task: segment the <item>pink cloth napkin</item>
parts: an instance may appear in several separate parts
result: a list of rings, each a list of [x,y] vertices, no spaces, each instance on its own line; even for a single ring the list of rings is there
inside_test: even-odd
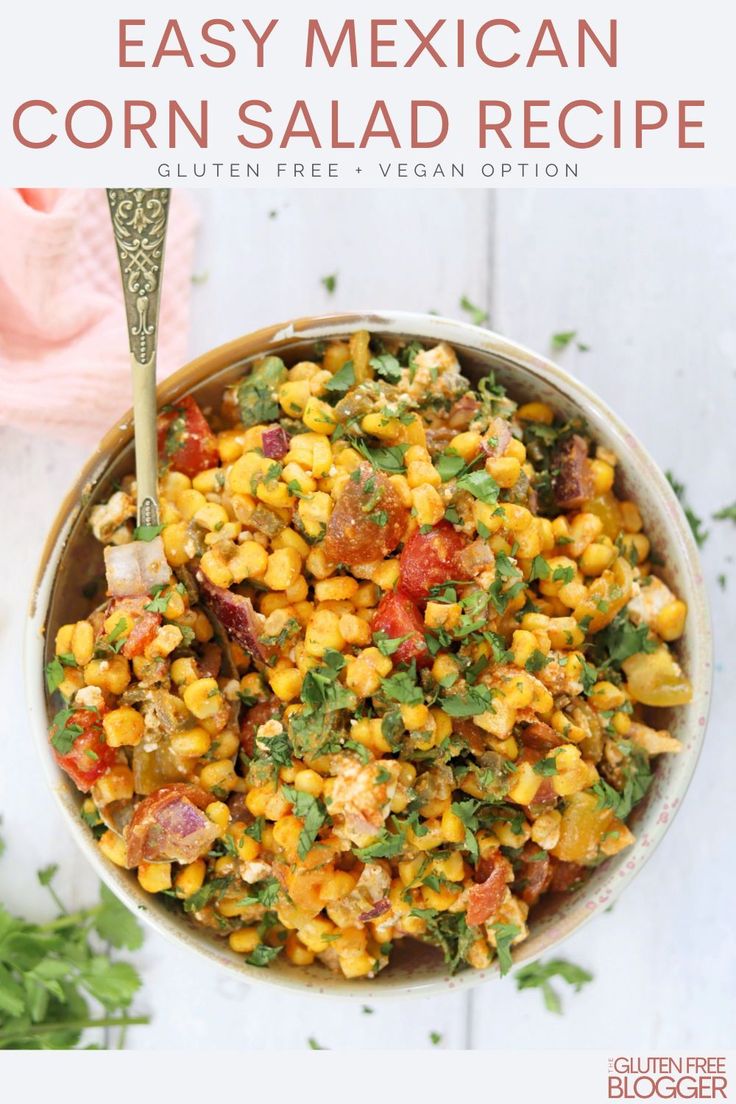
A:
[[[0,189],[0,425],[10,425],[56,438],[92,444],[131,406],[128,345],[119,269],[104,190]],[[197,218],[190,198],[174,191],[169,217],[161,306],[158,375],[161,379],[186,362],[194,244]]]

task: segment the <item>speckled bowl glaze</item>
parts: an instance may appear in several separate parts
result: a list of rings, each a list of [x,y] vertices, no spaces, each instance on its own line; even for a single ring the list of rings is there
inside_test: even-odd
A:
[[[657,711],[659,726],[667,724],[682,742],[683,752],[658,759],[654,784],[630,820],[637,843],[596,869],[580,889],[564,898],[546,899],[533,917],[528,938],[513,955],[518,964],[548,952],[599,911],[609,906],[651,855],[680,806],[696,764],[704,736],[711,685],[711,636],[706,595],[696,547],[682,510],[661,471],[634,436],[592,392],[548,359],[488,330],[435,316],[370,310],[301,319],[257,331],[206,353],[169,378],[158,390],[161,405],[191,392],[203,403],[215,401],[226,384],[243,374],[257,357],[274,352],[290,363],[307,358],[315,342],[364,328],[376,334],[452,343],[468,376],[475,381],[492,369],[514,398],[546,400],[564,416],[583,415],[595,439],[614,450],[619,458],[618,489],[639,503],[648,533],[664,560],[664,575],[689,608],[686,632],[676,650],[695,687],[692,704],[671,712]],[[133,911],[158,931],[245,980],[306,992],[365,998],[466,988],[498,975],[496,967],[449,977],[438,953],[409,939],[397,942],[391,965],[374,980],[350,981],[333,975],[323,967],[296,968],[278,960],[269,970],[250,967],[228,949],[227,943],[191,926],[183,916],[140,888],[135,876],[104,861],[79,814],[80,795],[56,765],[48,744],[47,727],[52,708],[45,694],[43,673],[58,626],[88,612],[81,587],[102,570],[102,549],[89,535],[86,519],[91,506],[107,497],[115,480],[133,469],[131,414],[127,415],[107,433],[62,504],[46,543],[31,602],[26,643],[27,692],[34,736],[53,792],[75,839],[100,876]]]

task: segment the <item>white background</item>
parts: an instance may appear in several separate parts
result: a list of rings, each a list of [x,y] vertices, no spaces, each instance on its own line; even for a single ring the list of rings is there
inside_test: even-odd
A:
[[[119,0],[66,0],[63,4],[40,1],[7,5],[0,44],[0,178],[5,184],[100,186],[113,181],[136,186],[161,184],[156,174],[159,163],[181,161],[186,171],[194,163],[260,161],[260,186],[273,187],[276,162],[330,160],[343,166],[337,186],[360,187],[382,183],[377,161],[467,161],[464,187],[479,186],[479,163],[580,162],[577,186],[733,184],[736,176],[732,145],[733,40],[736,33],[736,8],[719,0],[647,0],[620,0],[607,6],[587,0],[535,0],[491,6],[460,0],[402,0],[370,5],[321,0],[301,4],[254,0],[245,5],[223,0],[213,7],[198,0],[179,0],[174,9],[195,65],[189,69],[181,58],[164,58],[157,69],[151,67],[172,5],[151,0],[137,9]],[[577,99],[593,100],[605,108],[600,132],[611,135],[611,102],[622,100],[622,150],[614,150],[609,140],[589,150],[573,150],[558,139],[554,109]],[[637,151],[633,141],[634,100],[662,100],[675,118],[678,99],[706,101],[688,117],[704,119],[704,130],[687,132],[690,139],[706,139],[706,149],[679,150],[671,125],[658,131]],[[89,99],[105,102],[113,115],[113,137],[99,149],[79,149],[64,139],[63,116],[74,102]],[[306,25],[310,18],[319,19],[331,44],[349,16],[358,22],[358,66],[353,70],[344,54],[333,70],[322,64],[305,69]],[[46,149],[28,150],[13,139],[11,125],[16,107],[32,99],[46,99],[59,110],[54,124],[62,137]],[[451,115],[448,139],[439,150],[410,151],[408,105],[412,98],[441,101]],[[340,100],[341,138],[358,144],[376,99],[385,99],[402,143],[398,152],[386,140],[372,141],[365,150],[330,150],[330,100]],[[210,147],[202,151],[183,130],[174,153],[167,152],[167,104],[173,97],[191,115],[205,98],[210,105]],[[271,103],[275,143],[256,152],[238,144],[238,105],[253,98]],[[213,17],[230,19],[238,31],[227,38],[237,47],[237,62],[228,68],[209,68],[200,63],[202,23]],[[514,114],[508,133],[514,149],[502,149],[498,140],[478,154],[478,103],[482,100],[509,102]],[[619,21],[618,65],[611,69],[593,49],[583,70],[577,66],[577,21],[585,17],[605,44],[611,17]],[[138,134],[125,151],[122,124],[124,100],[153,101],[160,114],[151,135],[158,148],[149,151]],[[295,140],[282,152],[278,144],[296,99],[306,99],[320,132],[322,149],[315,151],[310,140]],[[548,132],[534,131],[534,139],[549,139],[552,148],[524,151],[519,120],[524,99],[551,101]],[[490,68],[475,58],[475,32],[490,18],[516,19],[518,36],[496,26],[487,47],[500,60],[516,49],[521,61],[507,68]],[[553,19],[568,65],[546,56],[529,68],[525,64],[544,18]],[[425,52],[412,69],[404,66],[420,41],[404,22],[412,16],[425,34],[439,18],[447,21],[433,41],[447,62],[439,68]],[[118,18],[143,18],[147,26],[130,30],[129,39],[142,38],[144,47],[130,50],[130,59],[146,61],[144,68],[118,68]],[[396,60],[396,68],[369,69],[370,19],[395,19],[398,26],[381,28],[380,38],[397,40],[397,48],[381,50],[381,58]],[[254,44],[240,23],[247,16],[261,33],[273,17],[280,20],[265,46],[265,67],[256,70]],[[459,18],[466,19],[466,67],[456,68],[451,47]],[[37,108],[28,117],[27,138],[38,141],[48,137],[48,116]],[[570,119],[570,131],[583,139],[595,132],[585,111]],[[97,140],[103,128],[89,115],[79,138]],[[500,180],[498,167],[492,182],[502,186],[519,184],[519,169]]]
[[[193,354],[264,323],[334,308],[389,307],[458,313],[462,293],[489,310],[495,329],[545,352],[552,332],[576,328],[590,352],[567,351],[560,359],[615,407],[661,463],[686,483],[693,505],[704,517],[736,499],[733,419],[736,351],[736,198],[733,192],[442,193],[230,193],[197,193],[203,214],[191,344]],[[715,614],[718,667],[714,707],[703,756],[685,804],[657,853],[610,914],[601,916],[563,946],[562,954],[595,972],[595,981],[579,996],[564,994],[565,1016],[549,1015],[536,991],[517,993],[510,978],[462,995],[374,1003],[371,1016],[354,1003],[289,995],[241,984],[150,933],[137,960],[145,981],[138,1007],[152,1013],[153,1024],[130,1033],[129,1045],[139,1048],[304,1048],[309,1035],[328,1048],[430,1048],[429,1032],[438,1031],[444,1048],[600,1048],[607,1051],[718,1051],[733,1044],[736,983],[734,947],[734,640],[736,636],[736,526],[712,521],[703,557]],[[0,900],[36,919],[49,910],[34,870],[50,862],[61,863],[60,889],[70,903],[88,903],[96,891],[93,878],[69,839],[42,777],[25,718],[20,659],[25,604],[45,530],[84,457],[82,451],[4,429],[0,434],[4,538],[0,574],[0,673],[4,720],[0,737],[0,807],[7,850],[0,863]],[[329,297],[319,278],[337,271],[337,291]],[[725,592],[714,581],[721,572],[728,577]]]

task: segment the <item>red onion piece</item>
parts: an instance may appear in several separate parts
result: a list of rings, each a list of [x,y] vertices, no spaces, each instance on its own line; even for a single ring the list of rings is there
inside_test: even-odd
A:
[[[259,662],[265,662],[269,654],[268,649],[264,648],[260,640],[260,630],[263,617],[257,614],[249,598],[234,593],[210,582],[202,572],[198,570],[196,578],[214,613],[229,636],[249,652],[253,659]]]
[[[109,596],[114,597],[130,597],[148,595],[155,586],[165,586],[171,581],[171,569],[167,563],[162,538],[158,536],[150,541],[134,541],[127,544],[105,546],[104,557]]]
[[[384,897],[375,903],[372,908],[365,912],[360,914],[358,918],[361,922],[366,922],[378,918],[390,909],[390,903],[389,899]]]
[[[163,786],[138,804],[126,829],[127,855],[129,865],[133,867],[144,861],[153,862],[174,861],[186,864],[191,862],[207,852],[218,833],[217,827],[202,811],[203,803],[209,802],[209,795],[195,785],[183,783]]]
[[[265,430],[262,435],[262,449],[265,457],[280,460],[285,456],[289,449],[289,439],[287,434],[283,428],[279,426],[272,426]]]

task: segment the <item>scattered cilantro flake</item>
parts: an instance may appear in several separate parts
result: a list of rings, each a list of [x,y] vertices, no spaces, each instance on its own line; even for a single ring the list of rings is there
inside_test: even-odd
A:
[[[257,967],[266,967],[280,954],[283,949],[282,947],[273,947],[260,942],[250,954],[246,955],[244,961],[250,965]]]
[[[60,658],[57,656],[46,665],[44,671],[48,693],[53,694],[64,681],[64,670]]]
[[[395,858],[401,853],[405,846],[406,840],[403,833],[392,833],[383,828],[375,841],[362,848],[353,848],[353,853],[363,862],[368,862],[378,858]]]
[[[550,568],[545,558],[541,555],[536,555],[532,561],[529,582],[537,580],[544,580],[548,578],[550,574]]]
[[[468,492],[475,498],[488,505],[494,505],[498,502],[499,486],[493,477],[483,470],[466,473],[457,480],[457,488]]]
[[[299,858],[304,860],[314,844],[319,830],[328,818],[327,811],[323,802],[311,794],[301,791],[289,786],[282,786],[282,791],[287,800],[293,805],[295,815],[303,820],[303,827],[297,843],[297,853]]]
[[[496,923],[491,926],[496,938],[496,948],[501,976],[505,976],[509,971],[513,965],[510,948],[513,941],[520,932],[519,927],[513,924],[508,924]]]
[[[734,503],[719,510],[712,515],[715,520],[730,520],[736,523],[736,501]]]
[[[439,1046],[441,1043],[443,1038],[442,1034],[436,1031],[431,1031],[429,1034],[429,1039],[432,1046]]]
[[[517,970],[514,977],[518,990],[537,988],[541,990],[546,1010],[556,1014],[562,1014],[562,1004],[559,996],[551,984],[551,979],[558,977],[579,992],[585,985],[593,980],[593,975],[581,967],[561,959],[554,959],[545,963],[534,962],[524,966]]]
[[[399,361],[393,354],[385,353],[380,355],[372,357],[369,362],[370,366],[374,368],[378,375],[391,383],[398,383],[401,378],[401,366]]]
[[[459,717],[475,716],[486,712],[493,711],[492,700],[492,691],[487,687],[480,685],[467,688],[465,692],[441,698],[438,703],[443,711],[450,716]]]
[[[324,1050],[328,1049],[320,1045],[314,1037],[309,1037],[307,1040],[307,1044],[310,1050]]]
[[[703,521],[693,510],[687,502],[686,490],[684,484],[678,481],[671,471],[667,471],[665,474],[676,496],[680,502],[698,547],[703,547],[710,533],[703,528]]]
[[[411,633],[393,638],[389,637],[384,630],[379,630],[373,634],[373,642],[382,654],[386,656],[390,656],[396,652],[406,640],[410,639]]]
[[[355,384],[355,375],[353,362],[349,359],[332,377],[324,386],[324,390],[330,393],[344,393]]]
[[[323,286],[329,295],[334,294],[337,286],[337,274],[333,273],[322,277],[320,281]]]
[[[468,314],[473,325],[481,326],[488,321],[489,316],[487,311],[477,306],[469,299],[467,295],[463,294],[460,299],[459,304],[461,309]]]
[[[404,474],[406,470],[404,457],[409,445],[405,444],[399,444],[391,446],[378,446],[374,447],[368,446],[362,439],[356,438],[351,441],[353,447],[365,457],[374,467],[392,474]]]
[[[416,664],[413,662],[409,670],[396,672],[390,676],[382,679],[381,685],[384,695],[390,699],[409,705],[422,703],[424,699],[423,691],[416,681]]]

